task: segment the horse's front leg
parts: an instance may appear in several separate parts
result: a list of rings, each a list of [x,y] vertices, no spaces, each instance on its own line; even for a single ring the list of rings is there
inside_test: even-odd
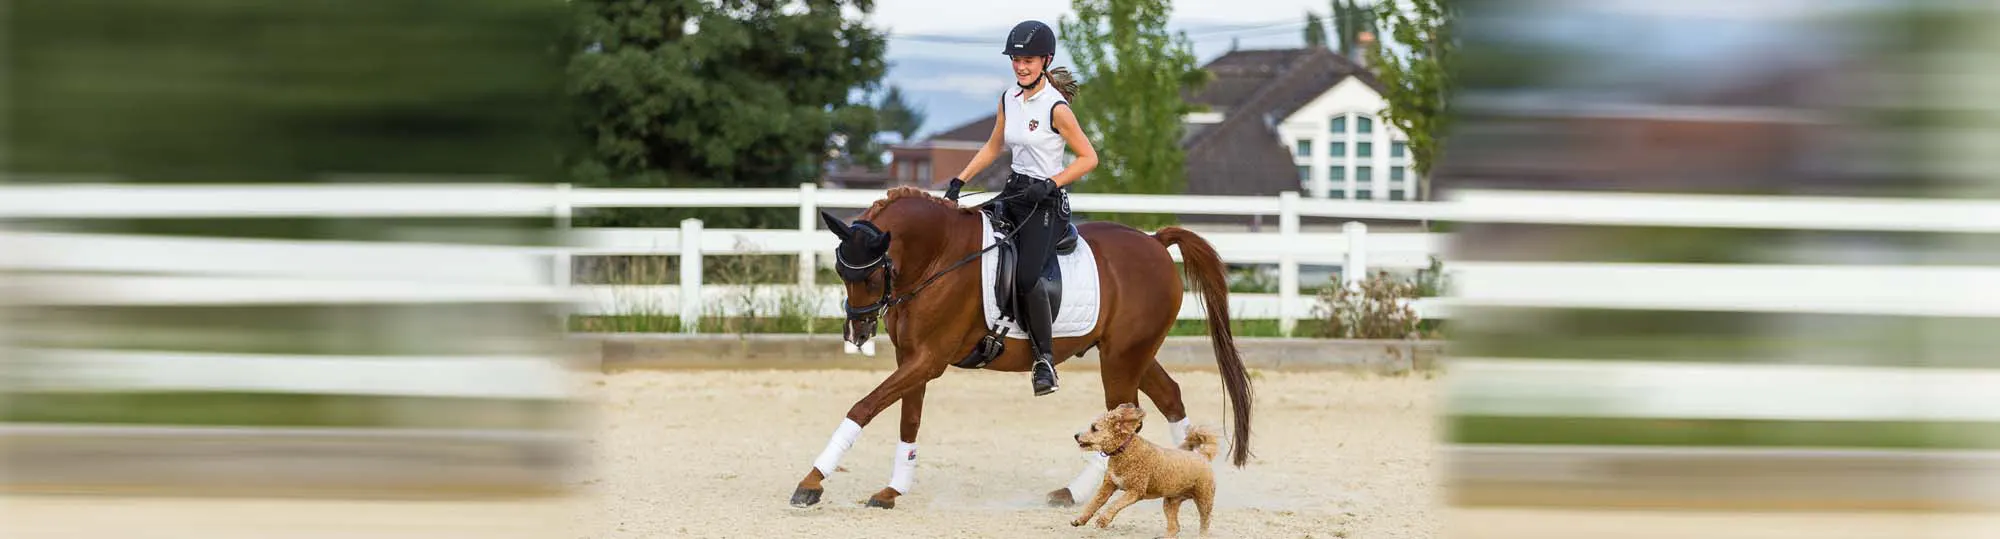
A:
[[[913,485],[916,468],[916,442],[923,406],[926,384],[919,385],[904,395],[900,402],[902,420],[900,441],[897,445],[892,466],[892,475],[887,486],[872,496],[867,503],[869,507],[894,508],[896,497],[909,493]]]
[[[943,373],[944,363],[930,360],[935,356],[918,354],[910,361],[900,362],[898,369],[852,407],[808,472],[798,485],[791,499],[792,506],[803,507],[817,504],[823,494],[822,481],[836,469],[842,457],[858,438],[863,427],[884,409]],[[911,436],[905,438],[913,441],[914,429],[910,429]]]

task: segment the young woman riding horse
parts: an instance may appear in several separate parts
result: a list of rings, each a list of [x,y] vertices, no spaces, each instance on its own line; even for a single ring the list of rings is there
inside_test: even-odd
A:
[[[1052,254],[1056,235],[1070,226],[1066,187],[1097,166],[1097,154],[1068,105],[1077,85],[1066,69],[1048,70],[1056,50],[1056,37],[1051,29],[1039,21],[1028,21],[1018,24],[1008,37],[1004,53],[1011,57],[1016,88],[1003,92],[994,128],[988,140],[959,175],[951,180],[945,197],[956,202],[964,178],[978,174],[993,163],[1003,144],[1012,154],[1012,171],[998,200],[1005,201],[1006,219],[1017,227],[1013,237],[1016,249],[1014,297],[1019,323],[1028,334],[1036,355],[1031,374],[1035,396],[1047,395],[1059,389],[1050,343],[1053,310],[1041,285],[1042,268]],[[1062,162],[1065,145],[1078,156],[1067,168]]]
[[[1094,324],[1054,339],[1047,294],[1032,293],[1058,231],[1066,227],[1067,205],[1061,188],[1086,173],[1096,162],[1095,154],[1066,105],[1068,80],[1064,71],[1045,72],[1056,46],[1052,29],[1031,20],[1014,28],[1005,46],[1013,60],[1016,86],[1003,95],[993,136],[960,177],[968,177],[989,165],[1004,143],[1013,150],[1014,173],[1002,195],[1020,252],[1017,276],[1030,276],[1014,288],[1027,296],[1022,324],[1030,332],[1029,347],[1005,345],[996,357],[969,367],[1009,372],[1034,371],[1037,395],[1055,391],[1054,365],[1092,349],[1098,350],[1107,410],[1147,395],[1170,425],[1171,443],[1179,444],[1190,424],[1178,386],[1155,357],[1181,311],[1184,282],[1168,248],[1179,247],[1186,277],[1205,305],[1206,323],[1232,416],[1231,462],[1240,467],[1247,462],[1252,397],[1250,381],[1230,334],[1225,267],[1211,245],[1190,230],[1168,226],[1151,235],[1122,224],[1097,222],[1077,226],[1080,246],[1074,256],[1086,256],[1098,271],[1094,287],[1067,292],[1098,307]],[[901,435],[889,484],[867,500],[872,507],[894,507],[896,498],[910,491],[916,467],[915,450],[926,385],[976,350],[990,328],[983,308],[980,260],[993,247],[984,247],[984,213],[955,203],[962,181],[954,179],[944,199],[910,186],[892,189],[851,224],[822,212],[827,227],[841,240],[835,252],[837,270],[847,289],[846,341],[857,345],[871,339],[879,322],[895,346],[897,369],[853,406],[793,493],[791,504],[802,507],[820,502],[824,483],[868,423],[892,404],[901,403]],[[1050,504],[1067,506],[1102,482],[1108,457],[1098,454],[1071,485],[1049,493]],[[1066,169],[1059,164],[1065,142],[1079,157]],[[1066,432],[1051,434],[1051,440],[1068,440]]]

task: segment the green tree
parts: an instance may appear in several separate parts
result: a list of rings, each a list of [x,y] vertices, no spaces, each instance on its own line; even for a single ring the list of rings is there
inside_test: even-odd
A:
[[[1380,45],[1381,39],[1367,51],[1385,92],[1384,97],[1390,106],[1381,115],[1409,137],[1408,148],[1419,179],[1419,200],[1431,200],[1431,170],[1450,121],[1449,100],[1455,84],[1450,71],[1457,46],[1453,26],[1456,13],[1447,0],[1405,0],[1410,4],[1410,10],[1399,9],[1395,3],[1387,2],[1377,5],[1376,15],[1382,26],[1389,28],[1394,41],[1404,47],[1404,52],[1394,52]]]
[[[1324,22],[1314,13],[1308,12],[1304,36],[1306,42],[1309,47],[1323,47],[1328,46],[1328,38]]]
[[[351,2],[260,2],[253,0],[67,0],[48,2],[12,2],[0,9],[0,65],[5,67],[0,113],[9,135],[0,137],[0,154],[10,172],[53,182],[77,176],[89,181],[266,183],[344,181],[331,175],[429,176],[423,181],[552,181],[550,131],[556,128],[562,62],[546,49],[560,38],[561,7],[542,0],[355,0]]]
[[[817,179],[827,162],[871,141],[876,123],[867,97],[886,70],[884,35],[858,19],[873,10],[871,0],[813,0],[801,3],[742,0],[573,0],[575,27],[570,49],[568,97],[580,142],[566,158],[570,178],[579,185],[631,187],[788,187]],[[723,227],[794,226],[795,212],[787,210],[672,211],[622,210],[579,216],[580,224],[619,226],[667,226],[692,213]],[[857,134],[838,147],[835,132]]]
[[[1353,0],[1331,0],[1332,15],[1337,49],[1340,54],[1350,59],[1355,58],[1356,52],[1360,51],[1360,35],[1364,32],[1376,32],[1378,28],[1375,13],[1369,9],[1357,6]]]
[[[1076,187],[1079,191],[1100,192],[1177,194],[1185,191],[1185,157],[1180,141],[1183,132],[1182,117],[1195,109],[1181,95],[1206,83],[1208,73],[1197,65],[1191,42],[1184,33],[1169,33],[1165,28],[1172,9],[1168,0],[1073,0],[1074,16],[1061,20],[1063,46],[1074,58],[1082,84],[1073,109],[1081,124],[1092,137],[1100,159],[1098,167]],[[1098,215],[1146,230],[1173,223],[1174,217],[1164,214]]]

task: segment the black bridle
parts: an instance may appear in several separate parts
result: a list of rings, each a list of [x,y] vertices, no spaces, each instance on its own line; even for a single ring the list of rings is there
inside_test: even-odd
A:
[[[893,298],[891,294],[894,286],[896,272],[893,261],[888,255],[885,248],[884,253],[866,264],[856,265],[850,263],[836,251],[836,260],[842,267],[857,271],[864,271],[872,277],[874,268],[882,267],[887,271],[880,298],[874,303],[858,308],[851,305],[844,305],[848,321],[862,321],[873,325],[882,310],[902,302]]]

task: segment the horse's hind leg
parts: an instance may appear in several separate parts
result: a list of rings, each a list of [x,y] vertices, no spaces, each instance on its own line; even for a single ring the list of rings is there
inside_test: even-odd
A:
[[[1166,334],[1163,329],[1158,336],[1135,342],[1106,339],[1099,348],[1102,382],[1105,389],[1104,408],[1108,410],[1125,403],[1138,404],[1138,394],[1147,369],[1156,363],[1153,359]],[[1046,497],[1050,506],[1067,507],[1073,505],[1078,498],[1088,498],[1100,483],[1108,468],[1108,457],[1094,453],[1088,456],[1089,462],[1084,470],[1068,485],[1050,492]]]
[[[1139,382],[1139,389],[1149,397],[1161,414],[1170,424],[1170,443],[1177,446],[1183,442],[1190,423],[1187,417],[1179,386],[1170,376],[1162,365],[1155,360]]]

